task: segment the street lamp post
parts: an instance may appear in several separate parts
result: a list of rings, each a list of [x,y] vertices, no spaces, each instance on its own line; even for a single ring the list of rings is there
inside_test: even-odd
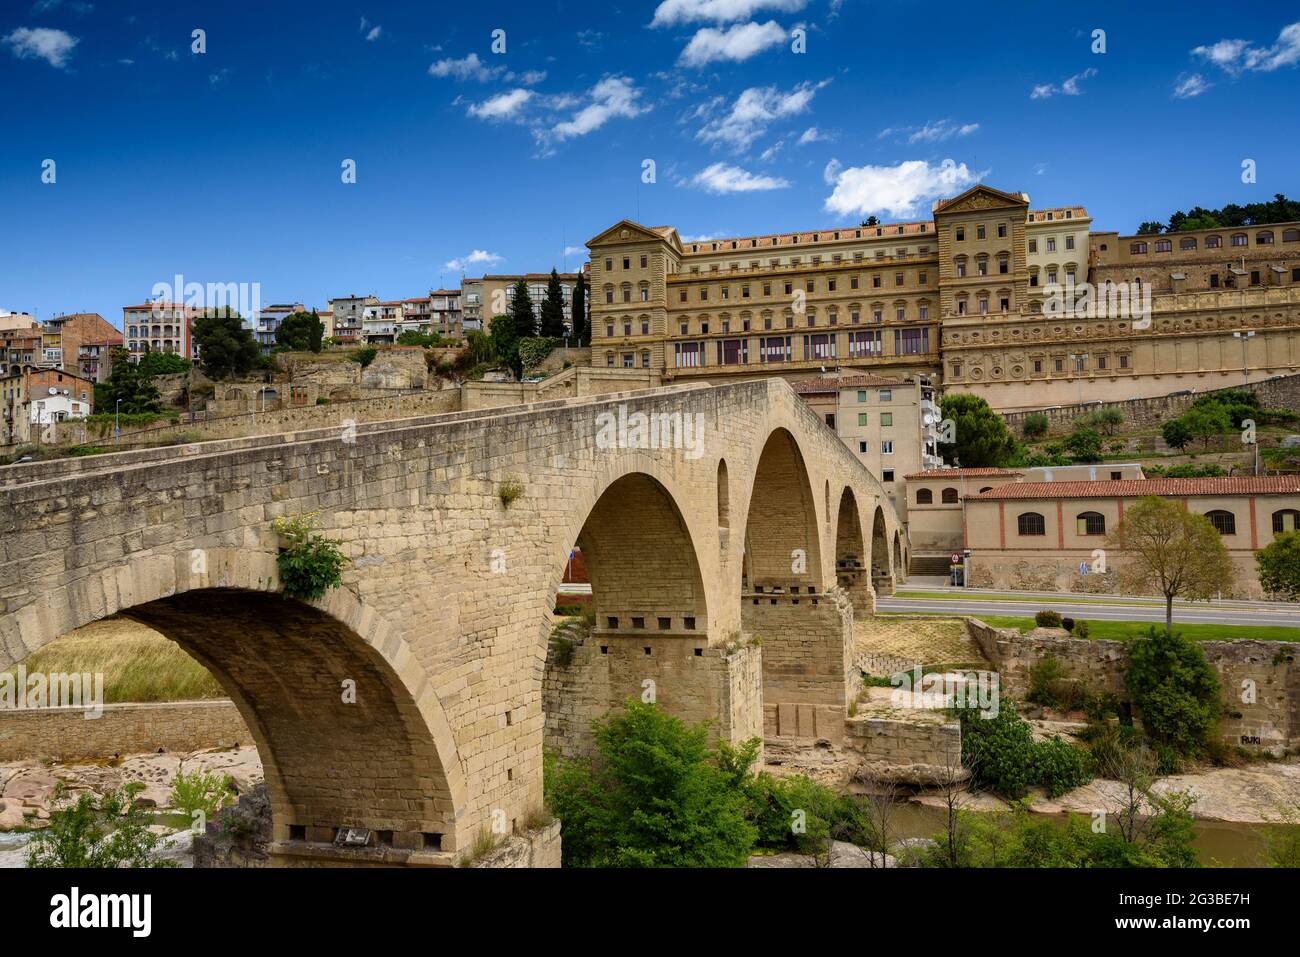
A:
[[[120,398],[116,400],[115,407],[115,437],[120,437],[121,433],[120,424],[120,404],[121,400]]]
[[[1255,335],[1255,331],[1233,331],[1232,336],[1241,340],[1243,355],[1243,385],[1248,384],[1248,341]]]

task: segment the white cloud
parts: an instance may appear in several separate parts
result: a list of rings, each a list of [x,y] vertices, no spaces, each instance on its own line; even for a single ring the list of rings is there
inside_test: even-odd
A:
[[[547,71],[535,70],[528,70],[518,76],[519,82],[529,86],[540,83],[546,79],[547,75]]]
[[[789,187],[790,183],[786,179],[754,174],[738,167],[719,162],[711,165],[697,173],[692,182],[710,193],[720,194],[775,190]]]
[[[947,159],[936,166],[922,160],[905,161],[893,167],[871,165],[832,170],[828,164],[826,175],[833,176],[834,189],[823,204],[827,211],[843,215],[860,215],[883,212],[894,218],[914,216],[924,202],[960,191],[976,182],[978,177],[964,165]]]
[[[19,59],[37,58],[46,60],[54,68],[63,68],[72,50],[80,41],[66,32],[58,29],[21,27],[14,30],[0,41]]]
[[[475,53],[471,53],[460,59],[448,58],[437,61],[429,66],[429,75],[442,78],[451,77],[459,81],[472,79],[482,82],[488,81],[501,71],[501,67],[488,67]]]
[[[1030,94],[1030,99],[1044,99],[1059,94],[1074,96],[1082,95],[1082,90],[1079,85],[1081,81],[1097,75],[1097,69],[1090,67],[1066,79],[1058,86],[1051,83],[1035,85]]]
[[[1234,75],[1244,71],[1270,72],[1285,66],[1294,66],[1300,63],[1300,20],[1282,28],[1275,43],[1266,47],[1254,47],[1250,41],[1238,39],[1224,39],[1209,45],[1198,46],[1191,51],[1192,55],[1198,56]]]
[[[604,34],[600,31],[587,29],[577,32],[576,36],[580,45],[585,47],[592,48],[599,46],[603,40]]]
[[[724,23],[749,19],[757,12],[767,10],[790,13],[802,10],[808,0],[663,0],[656,9],[651,25],[657,27],[696,22],[707,22]]]
[[[725,116],[713,118],[699,130],[697,137],[705,142],[724,143],[739,149],[745,149],[766,131],[767,127],[774,121],[806,112],[816,92],[829,81],[814,84],[810,82],[801,83],[788,91],[780,91],[775,86],[748,88],[742,92]],[[720,97],[702,107],[701,117],[720,105]]]
[[[496,265],[504,259],[500,255],[483,250],[476,249],[466,256],[452,259],[445,264],[445,268],[456,271],[461,271],[473,266],[487,267]]]
[[[382,32],[382,26],[375,26],[366,34],[366,41],[373,42],[378,39]]]
[[[536,131],[537,139],[544,143],[556,142],[584,135],[598,129],[612,118],[632,118],[648,111],[649,107],[642,107],[639,102],[641,92],[628,77],[611,76],[603,79],[590,89],[588,96],[590,101],[567,120],[557,123],[549,129]]]
[[[680,238],[683,243],[695,243],[710,242],[728,235],[727,231],[694,235],[680,234]]]
[[[893,135],[906,136],[906,141],[910,146],[920,142],[940,142],[951,138],[971,135],[980,128],[980,123],[969,123],[959,124],[948,118],[935,121],[928,121],[920,126],[909,126],[882,130],[877,138],[883,138]]]
[[[785,147],[785,139],[781,139],[767,148],[761,153],[760,158],[763,162],[769,162]]]
[[[585,246],[565,246],[563,253],[566,256],[581,254],[585,255],[588,251]]]
[[[802,146],[817,142],[825,141],[831,138],[827,134],[820,132],[816,126],[812,126],[805,130],[798,139],[797,145]]]
[[[1198,73],[1180,75],[1176,81],[1173,93],[1174,98],[1192,98],[1200,95],[1208,90],[1213,84],[1209,83]]]
[[[516,118],[519,113],[536,95],[533,91],[521,88],[517,88],[510,91],[493,96],[481,103],[470,105],[467,112],[470,116],[486,120],[508,120]]]
[[[825,166],[823,172],[823,179],[828,185],[835,183],[840,171],[843,167],[838,159],[832,158]]]
[[[783,44],[787,35],[785,30],[773,20],[762,24],[752,22],[734,25],[724,31],[713,28],[701,28],[691,39],[680,55],[678,63],[685,66],[700,67],[718,61],[742,62],[769,48]]]

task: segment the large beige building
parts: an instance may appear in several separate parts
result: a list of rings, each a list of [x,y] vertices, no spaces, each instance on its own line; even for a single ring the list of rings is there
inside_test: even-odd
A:
[[[798,379],[840,371],[894,378],[929,376],[942,388],[982,395],[998,410],[1015,410],[1227,386],[1300,368],[1300,226],[1292,224],[1145,237],[1091,232],[1091,219],[1082,205],[1030,210],[1028,196],[980,185],[934,205],[931,220],[684,243],[672,226],[647,227],[625,219],[591,240],[592,365],[648,369],[666,378],[723,381],[758,374]],[[1124,284],[1108,298],[1093,296],[1091,306],[1063,290],[1108,282]]]

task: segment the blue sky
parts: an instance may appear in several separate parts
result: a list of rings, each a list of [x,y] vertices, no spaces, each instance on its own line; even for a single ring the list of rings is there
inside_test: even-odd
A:
[[[1098,228],[1128,231],[1180,208],[1300,195],[1300,14],[1263,3],[994,3],[986,16],[947,16],[937,3],[810,0],[697,0],[449,4],[261,2],[210,4],[6,0],[0,13],[0,215],[0,308],[35,312],[96,311],[113,321],[178,272],[189,282],[260,282],[263,303],[369,293],[397,299],[486,272],[539,271],[584,260],[583,242],[623,217],[676,226],[684,236],[737,235],[928,215],[931,202],[977,180],[1029,193],[1034,206],[1084,203]],[[1241,182],[1242,160],[1256,162],[1257,183]],[[194,29],[205,30],[206,52],[192,53]],[[341,182],[346,159],[356,163],[356,183]],[[654,160],[655,183],[642,183],[645,160]],[[43,163],[51,158],[56,182],[42,183]],[[1096,29],[1105,30],[1105,53],[1093,53]],[[505,53],[492,50],[495,30],[504,30]]]

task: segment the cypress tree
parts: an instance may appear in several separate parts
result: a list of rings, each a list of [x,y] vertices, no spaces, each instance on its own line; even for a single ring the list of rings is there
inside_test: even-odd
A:
[[[563,295],[557,271],[553,268],[550,275],[541,309],[541,335],[545,337],[562,338],[565,332],[563,311],[564,307]]]
[[[509,313],[513,320],[515,334],[520,337],[535,337],[538,333],[537,323],[531,299],[526,282],[521,278],[513,287],[513,296],[510,304]]]

